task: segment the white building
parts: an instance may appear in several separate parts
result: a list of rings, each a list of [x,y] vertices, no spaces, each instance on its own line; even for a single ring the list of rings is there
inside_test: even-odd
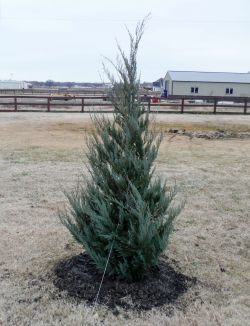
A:
[[[164,79],[163,86],[167,91],[169,95],[182,95],[213,96],[221,96],[236,97],[240,96],[245,97],[250,97],[250,73],[238,73],[216,72],[206,72],[184,71],[168,71]]]
[[[26,82],[22,81],[10,80],[0,80],[0,89],[28,89],[30,84]]]
[[[153,87],[153,91],[158,92],[158,91],[162,91],[163,89],[163,78],[161,78],[152,83]]]

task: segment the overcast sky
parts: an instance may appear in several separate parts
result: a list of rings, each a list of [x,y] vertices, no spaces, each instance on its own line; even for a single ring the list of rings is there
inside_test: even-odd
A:
[[[0,79],[36,80],[81,81],[100,82],[103,77],[102,66],[103,56],[114,59],[117,52],[114,39],[118,39],[125,51],[128,47],[128,39],[124,25],[133,30],[137,21],[143,18],[147,13],[151,12],[152,17],[148,24],[139,52],[139,69],[141,73],[141,81],[152,81],[164,76],[167,70],[188,70],[250,72],[250,0],[119,0],[0,0]]]

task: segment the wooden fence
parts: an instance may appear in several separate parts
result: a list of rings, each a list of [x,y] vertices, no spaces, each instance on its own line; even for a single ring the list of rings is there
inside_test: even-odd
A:
[[[82,112],[98,110],[104,112],[113,112],[112,103],[108,101],[107,96],[76,96],[72,95],[72,97],[60,95],[56,96],[42,95],[9,95],[0,95],[0,112],[14,112],[18,111],[27,112],[38,111],[59,112],[54,108],[64,108],[63,112]],[[150,112],[167,113],[185,113],[212,113],[216,114],[219,107],[224,109],[223,113],[232,113],[230,109],[236,109],[236,113],[249,114],[248,110],[250,101],[249,97],[222,97],[186,96],[170,96],[166,99],[161,99],[158,97],[151,97],[145,96],[141,98]],[[76,108],[77,106],[79,110],[71,110]],[[187,110],[192,107],[193,111]]]
[[[108,90],[107,88],[70,88],[50,87],[46,87],[42,88],[38,88],[18,89],[0,89],[0,94],[7,95],[40,95],[49,95],[53,93],[60,93],[62,94],[67,93],[83,95],[97,95],[102,96],[106,94]]]
[[[168,97],[168,101],[174,101],[178,100],[181,102],[180,111],[182,113],[184,113],[184,108],[187,107],[194,107],[196,106],[202,108],[212,108],[212,112],[208,112],[216,114],[217,112],[217,108],[224,108],[229,109],[231,108],[242,109],[242,112],[237,112],[247,114],[247,110],[249,107],[250,97],[236,97],[214,96],[193,96],[173,95],[175,96],[170,96]],[[223,113],[227,113],[226,111]]]

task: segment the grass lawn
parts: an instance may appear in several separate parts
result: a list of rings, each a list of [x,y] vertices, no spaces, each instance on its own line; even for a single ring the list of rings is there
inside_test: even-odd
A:
[[[176,306],[165,306],[142,313],[119,309],[115,312],[99,304],[94,311],[83,302],[77,301],[57,289],[53,284],[53,268],[60,261],[78,254],[83,250],[72,239],[69,233],[60,223],[57,217],[57,210],[66,203],[63,191],[72,189],[82,173],[86,173],[84,165],[85,136],[93,128],[90,118],[87,114],[39,113],[1,113],[0,121],[0,325],[235,325],[249,325],[250,313],[250,138],[209,140],[166,133],[156,163],[156,173],[179,187],[179,195],[186,198],[186,205],[176,222],[166,255],[177,262],[179,271],[188,276],[197,278],[197,284],[189,289],[178,301]],[[155,115],[156,129],[166,131],[171,128],[185,129],[189,131],[214,131],[220,129],[237,132],[250,130],[250,116],[176,115]]]

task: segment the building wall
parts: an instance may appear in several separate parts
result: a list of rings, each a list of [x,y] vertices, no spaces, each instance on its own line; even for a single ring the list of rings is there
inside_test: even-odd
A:
[[[250,84],[232,83],[222,83],[200,82],[186,82],[174,81],[165,79],[164,81],[167,81],[168,89],[168,94],[173,95],[180,95],[215,96],[226,96],[230,97],[235,96],[250,96]],[[226,94],[226,88],[233,88],[233,94]],[[191,87],[198,88],[198,93],[191,93]]]
[[[152,90],[155,92],[161,92],[162,91],[162,87],[159,87],[153,86]]]
[[[28,83],[21,81],[15,81],[9,80],[11,81],[6,80],[8,81],[0,81],[0,89],[27,89],[28,87]]]
[[[167,73],[163,81],[163,88],[168,91],[166,92],[171,95],[172,95],[172,81],[170,76],[169,73]]]

